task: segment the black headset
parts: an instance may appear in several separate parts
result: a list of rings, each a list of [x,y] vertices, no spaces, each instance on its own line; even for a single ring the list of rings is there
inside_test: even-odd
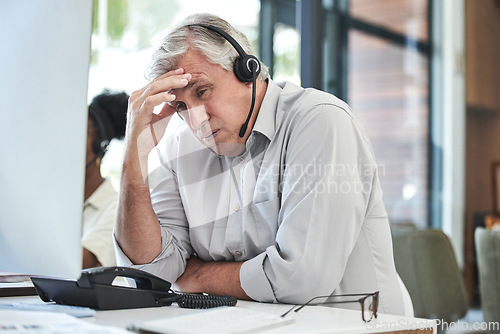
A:
[[[261,70],[260,62],[254,55],[250,55],[245,52],[239,43],[226,32],[212,25],[198,24],[191,24],[187,27],[197,26],[201,26],[218,34],[228,41],[236,50],[239,55],[234,61],[233,70],[235,75],[239,81],[246,82],[253,82],[252,91],[252,101],[250,110],[246,120],[240,129],[239,136],[243,137],[246,131],[254,108],[256,91],[256,79]]]
[[[93,107],[89,107],[89,113],[95,122],[98,128],[98,134],[91,145],[96,156],[91,163],[96,162],[97,158],[104,155],[108,151],[110,142],[107,133],[105,124],[103,120],[98,113]]]

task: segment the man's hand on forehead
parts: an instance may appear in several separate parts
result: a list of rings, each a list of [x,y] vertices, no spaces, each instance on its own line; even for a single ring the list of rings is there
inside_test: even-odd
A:
[[[172,93],[174,89],[185,87],[191,79],[191,74],[185,73],[184,68],[178,68],[162,75],[150,82],[141,89],[132,93],[129,100],[129,107],[127,117],[127,126],[126,137],[130,139],[140,151],[142,156],[146,156],[159,140],[163,134],[165,128],[168,123],[169,117],[175,113],[175,108],[171,108],[169,102],[175,100],[176,96]]]

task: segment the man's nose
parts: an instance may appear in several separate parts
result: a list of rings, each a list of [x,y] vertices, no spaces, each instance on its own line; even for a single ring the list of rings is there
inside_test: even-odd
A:
[[[209,115],[206,112],[204,105],[200,105],[189,109],[189,117],[192,129],[198,130],[201,127],[203,123],[209,119]]]

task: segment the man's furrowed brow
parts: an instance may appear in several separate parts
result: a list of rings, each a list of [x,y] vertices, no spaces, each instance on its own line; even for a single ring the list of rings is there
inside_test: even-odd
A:
[[[206,78],[198,76],[196,77],[191,79],[185,87],[179,88],[174,89],[173,92],[177,91],[181,91],[186,92],[191,91],[193,88],[194,87],[201,84],[202,85],[206,84],[208,82]]]
[[[173,89],[172,91],[174,92],[177,91],[186,91],[191,90],[194,86],[200,82],[200,79],[194,79],[190,81],[189,82],[185,87]]]
[[[190,81],[184,88],[186,89],[190,89],[194,86],[200,82],[200,79],[194,79]]]

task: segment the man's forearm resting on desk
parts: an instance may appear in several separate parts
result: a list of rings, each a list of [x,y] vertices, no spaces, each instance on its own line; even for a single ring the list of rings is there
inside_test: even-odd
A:
[[[188,293],[198,293],[202,292],[217,295],[224,295],[236,297],[237,299],[251,300],[242,289],[239,276],[241,267],[244,262],[205,262],[195,257],[191,257],[187,262],[186,270],[182,276],[176,281],[175,285],[180,291]]]

